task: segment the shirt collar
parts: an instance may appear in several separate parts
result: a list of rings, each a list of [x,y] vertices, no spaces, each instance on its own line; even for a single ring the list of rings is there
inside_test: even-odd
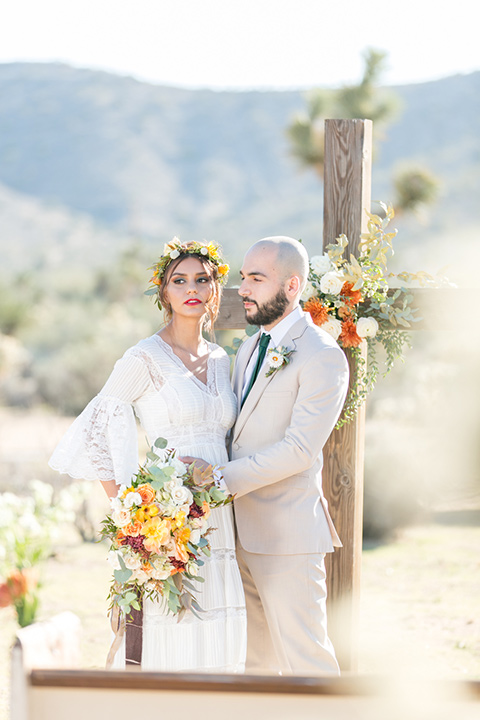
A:
[[[305,316],[301,307],[297,305],[290,313],[271,329],[268,333],[271,337],[270,346],[277,347],[283,338],[295,323]],[[260,329],[262,333],[267,332],[262,326]]]

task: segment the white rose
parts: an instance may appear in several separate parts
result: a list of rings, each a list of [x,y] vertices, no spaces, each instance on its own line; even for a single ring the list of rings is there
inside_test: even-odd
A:
[[[335,318],[329,318],[326,322],[322,324],[321,329],[325,331],[330,335],[336,340],[337,340],[340,334],[341,330],[341,324],[339,320]]]
[[[356,327],[356,330],[358,335],[363,338],[374,337],[378,331],[379,326],[377,320],[372,317],[363,317],[358,320]]]
[[[197,545],[201,537],[201,533],[200,529],[193,529],[192,531],[191,529],[190,539],[190,543],[194,545]]]
[[[142,504],[142,500],[141,495],[137,492],[132,492],[128,493],[124,500],[124,507],[129,508],[130,508],[134,505],[141,506]]]
[[[140,568],[141,566],[141,562],[139,558],[132,554],[133,555],[126,555],[124,558],[124,562],[126,567],[131,570],[136,570]]]
[[[171,502],[165,500],[157,504],[159,509],[160,514],[167,517],[173,517],[178,511],[177,505]]]
[[[205,522],[201,517],[199,518],[191,518],[189,521],[189,525],[192,529],[198,529],[203,530]]]
[[[163,488],[168,492],[172,494],[175,490],[177,488],[181,486],[183,482],[179,479],[177,478],[173,478],[166,482],[165,481]]]
[[[175,457],[174,457],[170,459],[170,463],[172,467],[174,467],[176,475],[180,476],[181,477],[185,474],[187,470],[187,466],[181,461]]]
[[[316,289],[314,285],[309,281],[307,281],[305,288],[302,293],[301,296],[301,300],[305,302],[312,297],[316,295]]]
[[[208,251],[209,252],[207,247],[204,246],[200,249],[200,253],[205,256],[208,255]]]
[[[190,490],[184,486],[176,487],[172,493],[172,498],[173,502],[177,505],[182,505],[186,504],[190,505],[193,501],[193,496]]]
[[[323,293],[337,295],[339,294],[344,282],[342,277],[335,271],[331,271],[324,274],[320,281],[320,288]]]
[[[115,525],[120,528],[124,527],[129,524],[131,519],[129,511],[123,510],[119,510],[112,513],[112,519]]]
[[[132,579],[136,580],[138,583],[143,584],[149,579],[149,575],[144,571],[140,569],[138,569],[134,571]]]
[[[117,511],[122,509],[123,507],[122,501],[117,497],[114,497],[110,499],[110,503],[112,510],[113,511]]]
[[[180,252],[176,249],[170,252],[170,259],[173,260],[179,257],[180,256]]]
[[[163,580],[167,579],[170,575],[171,570],[167,569],[154,569],[151,573],[152,577],[157,580]]]
[[[331,270],[332,266],[332,262],[327,254],[313,256],[310,260],[310,265],[313,271],[316,275],[321,276]]]

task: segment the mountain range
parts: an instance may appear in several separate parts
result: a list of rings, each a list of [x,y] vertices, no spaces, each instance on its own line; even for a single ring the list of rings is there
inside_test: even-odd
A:
[[[273,91],[223,92],[158,86],[103,72],[73,68],[62,64],[13,63],[0,65],[0,231],[3,269],[57,269],[74,262],[86,267],[104,264],[117,254],[118,250],[140,240],[159,252],[170,237],[213,239],[222,243],[227,254],[237,262],[250,242],[269,234],[287,234],[302,239],[309,250],[319,250],[322,231],[322,184],[311,170],[302,169],[291,154],[285,129],[295,114],[304,110],[304,93],[297,91]],[[393,88],[402,108],[376,147],[372,198],[388,201],[392,196],[392,170],[400,164],[424,165],[439,177],[442,195],[426,221],[404,220],[406,254],[417,251],[420,239],[428,245],[461,229],[472,236],[480,224],[480,71],[427,83]]]

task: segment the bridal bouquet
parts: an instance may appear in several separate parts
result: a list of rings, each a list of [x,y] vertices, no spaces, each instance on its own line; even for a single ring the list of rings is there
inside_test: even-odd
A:
[[[193,466],[187,466],[175,457],[175,451],[166,448],[167,442],[159,437],[148,454],[146,464],[140,467],[130,486],[121,485],[117,496],[111,500],[111,512],[103,522],[102,536],[110,541],[109,559],[115,571],[109,595],[111,609],[120,613],[124,618],[131,613],[131,609],[140,609],[140,600],[146,597],[164,601],[167,610],[180,616],[189,608],[195,615],[202,610],[195,596],[194,582],[204,582],[199,570],[203,564],[202,555],[211,555],[208,536],[213,530],[207,522],[211,509],[231,502],[232,498],[215,486],[212,467],[203,472]]]

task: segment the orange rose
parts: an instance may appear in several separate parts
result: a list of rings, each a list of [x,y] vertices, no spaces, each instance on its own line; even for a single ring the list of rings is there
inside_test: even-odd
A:
[[[142,528],[142,524],[139,520],[135,520],[135,521],[130,523],[130,524],[123,528],[123,533],[128,536],[133,537],[137,537],[140,533]]]
[[[176,557],[180,560],[185,563],[189,561],[189,556],[188,552],[186,548],[183,544],[177,543],[176,542],[175,551]]]
[[[209,517],[210,513],[210,508],[207,502],[205,501],[203,501],[202,507],[204,514],[203,516],[205,519]]]
[[[141,484],[136,490],[140,495],[142,499],[142,505],[150,505],[155,499],[155,492],[152,487],[148,484]]]

